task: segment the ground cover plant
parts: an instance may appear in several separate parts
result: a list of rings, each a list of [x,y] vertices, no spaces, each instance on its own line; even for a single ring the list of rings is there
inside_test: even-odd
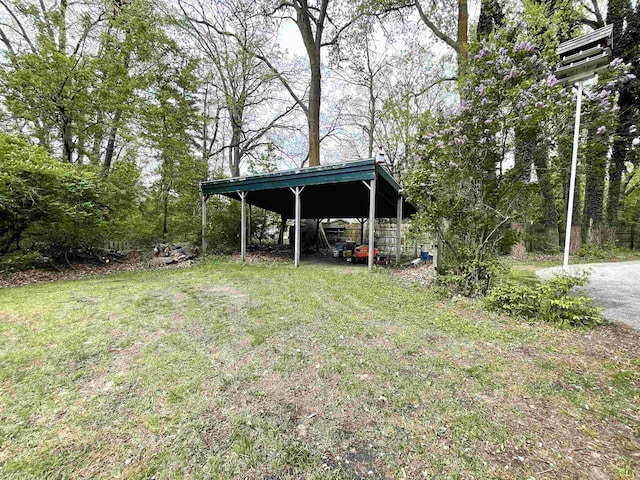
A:
[[[524,322],[484,311],[476,300],[458,298],[442,301],[420,287],[403,282],[384,269],[370,274],[360,267],[306,264],[297,270],[285,262],[255,262],[249,265],[218,258],[187,269],[121,273],[103,277],[0,290],[0,477],[5,478],[514,478],[635,478],[639,471],[640,442],[640,333],[616,324],[589,330],[561,330],[539,321]]]

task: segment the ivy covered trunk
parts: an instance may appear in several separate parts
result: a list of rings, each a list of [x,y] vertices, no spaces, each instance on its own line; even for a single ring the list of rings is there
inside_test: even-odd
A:
[[[548,165],[548,150],[541,143],[535,147],[533,156],[543,205],[543,212],[547,247],[551,249],[557,248],[559,244],[558,216],[553,188],[551,183],[549,166]]]
[[[589,129],[588,141],[585,147],[585,172],[586,182],[585,187],[584,206],[582,220],[582,241],[588,244],[600,244],[602,240],[603,216],[604,194],[608,144],[605,137],[602,133],[598,133],[600,128],[595,125],[591,125]]]

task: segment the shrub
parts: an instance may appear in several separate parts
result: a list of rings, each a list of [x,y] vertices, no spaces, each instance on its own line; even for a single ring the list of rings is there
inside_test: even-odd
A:
[[[588,281],[588,274],[584,272],[577,276],[564,275],[557,275],[547,282],[530,285],[510,281],[504,282],[495,287],[485,299],[486,306],[491,309],[530,320],[541,320],[562,327],[584,327],[591,328],[601,324],[604,320],[599,309],[594,306],[590,298],[578,295],[570,295],[571,290],[577,286],[584,286]]]
[[[49,259],[36,251],[27,251],[19,250],[4,255],[0,255],[0,272],[5,273],[9,273],[43,267],[49,264]]]
[[[460,249],[458,256],[453,266],[443,269],[442,274],[435,277],[433,282],[435,286],[444,287],[450,290],[451,293],[471,297],[483,296],[489,291],[495,279],[498,275],[502,267],[497,259],[492,256],[488,256],[481,260],[476,259],[470,251],[466,249]]]
[[[108,215],[108,208],[102,201],[102,196],[97,184],[99,180],[94,170],[88,166],[63,163],[52,158],[43,148],[31,145],[19,139],[0,133],[0,253],[20,248],[21,239],[28,234],[38,239],[49,243],[88,244],[93,243]]]

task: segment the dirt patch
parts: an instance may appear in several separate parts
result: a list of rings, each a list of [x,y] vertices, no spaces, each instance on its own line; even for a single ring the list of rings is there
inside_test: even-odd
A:
[[[29,270],[8,274],[0,274],[0,288],[11,288],[63,280],[78,280],[87,278],[93,276],[101,276],[121,272],[154,269],[163,269],[184,268],[192,265],[192,262],[186,262],[169,265],[154,265],[143,262],[133,257],[132,259],[122,263],[110,263],[105,265],[79,264],[71,264],[70,268],[61,271],[41,270]]]
[[[499,373],[506,385],[477,398],[492,420],[507,427],[511,433],[511,441],[500,450],[488,444],[483,452],[505,472],[509,471],[523,475],[532,475],[536,478],[587,478],[591,479],[610,478],[618,466],[640,455],[640,430],[635,431],[629,425],[637,420],[633,413],[619,412],[630,419],[628,424],[604,414],[594,415],[589,411],[608,401],[610,373],[605,366],[611,362],[622,362],[628,367],[640,357],[640,333],[621,324],[597,329],[587,333],[573,331],[561,332],[554,329],[546,332],[544,344],[553,346],[543,350],[537,345],[526,345],[515,350],[502,352],[503,368]],[[534,387],[534,382],[549,390],[533,394],[528,389]],[[575,375],[578,380],[570,380],[558,374],[558,366],[568,375]],[[590,378],[591,386],[580,385],[580,378]],[[546,362],[554,367],[549,370],[540,367]],[[487,357],[496,354],[487,349]]]
[[[390,269],[393,275],[408,283],[417,283],[426,288],[430,286],[433,279],[436,275],[436,273],[432,263],[421,263],[414,266],[412,265],[398,269]]]
[[[126,375],[130,370],[132,363],[139,357],[143,347],[143,342],[135,342],[128,346],[120,349],[114,349],[110,351],[111,357],[111,361],[107,369],[95,371],[97,372],[79,384],[78,388],[81,399],[85,399],[93,395],[108,393],[119,388],[112,378]]]

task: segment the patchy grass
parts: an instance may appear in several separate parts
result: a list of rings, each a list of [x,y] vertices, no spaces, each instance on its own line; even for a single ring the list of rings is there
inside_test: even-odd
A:
[[[384,270],[372,274],[351,266],[305,265],[297,270],[288,264],[242,264],[220,258],[190,269],[124,273],[101,278],[0,290],[0,478],[324,478],[636,478],[640,453],[640,333],[618,325],[586,331],[559,331],[548,326],[524,324],[483,311],[477,302],[457,299],[443,302],[421,288],[405,286]]]

